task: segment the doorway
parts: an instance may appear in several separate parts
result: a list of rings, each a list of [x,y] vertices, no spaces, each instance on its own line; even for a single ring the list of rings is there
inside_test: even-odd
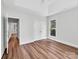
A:
[[[8,41],[9,41],[9,39],[12,33],[16,33],[17,37],[19,37],[19,19],[18,18],[12,18],[10,17],[8,19],[6,19],[6,25],[5,26],[6,26],[6,45],[5,46],[8,47]],[[7,45],[7,46],[6,46]]]

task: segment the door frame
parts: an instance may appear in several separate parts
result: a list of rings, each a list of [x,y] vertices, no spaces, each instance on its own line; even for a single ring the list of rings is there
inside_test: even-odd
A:
[[[4,31],[5,29],[4,35],[5,33],[5,49],[6,47],[8,52],[8,39],[9,41],[8,34],[8,20],[9,18],[18,19],[18,38],[20,34],[20,29],[19,31],[20,27],[20,23],[19,20],[20,22],[19,18],[15,17],[17,18],[13,17],[6,17],[5,20],[4,24],[5,23],[4,27],[5,27]]]
[[[52,39],[56,39],[57,35],[57,30],[56,32],[56,36],[52,36],[50,35],[51,31],[50,33],[51,23],[51,21],[56,19],[49,19],[48,22],[48,28],[47,26],[48,32],[48,38]]]

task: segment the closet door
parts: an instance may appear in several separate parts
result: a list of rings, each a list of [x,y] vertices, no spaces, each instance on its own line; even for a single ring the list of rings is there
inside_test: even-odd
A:
[[[34,36],[33,34],[34,40],[38,40],[41,39],[41,32],[40,28],[41,30],[40,25],[40,21],[39,20],[35,20],[34,23]]]

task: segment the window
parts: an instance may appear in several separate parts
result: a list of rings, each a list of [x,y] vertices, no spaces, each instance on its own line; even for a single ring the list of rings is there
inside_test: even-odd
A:
[[[56,36],[56,20],[51,20],[50,23],[50,36]]]

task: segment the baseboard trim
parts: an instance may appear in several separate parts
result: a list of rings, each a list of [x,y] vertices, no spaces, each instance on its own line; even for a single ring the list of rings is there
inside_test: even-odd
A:
[[[28,40],[30,41],[20,43],[20,45],[28,44],[33,42],[36,41],[43,40],[41,39],[35,39],[31,40]],[[45,39],[47,38],[42,38]]]
[[[53,40],[61,43],[64,44],[71,46],[75,48],[78,48],[78,46],[69,42],[57,40],[56,39],[48,38]]]
[[[47,38],[36,39],[26,42],[21,43],[20,45],[31,43],[35,41],[46,39],[51,39],[55,41],[59,42],[63,44],[71,46],[75,48],[78,48],[78,46],[68,42],[57,40],[55,39],[57,38],[49,38],[51,37]]]

